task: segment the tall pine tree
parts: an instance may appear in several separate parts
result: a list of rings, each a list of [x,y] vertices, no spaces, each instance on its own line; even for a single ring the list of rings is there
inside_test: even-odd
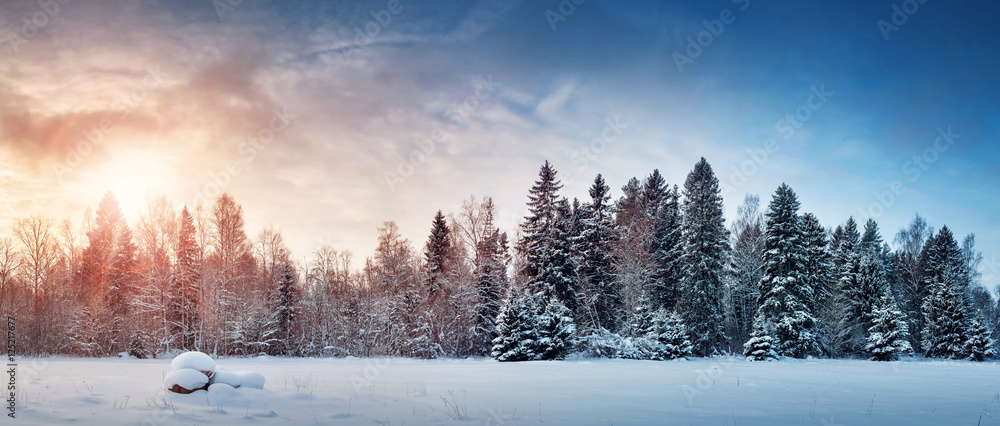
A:
[[[81,271],[81,280],[84,284],[87,310],[83,313],[90,328],[80,342],[82,351],[91,355],[109,355],[123,351],[133,338],[128,322],[135,294],[136,247],[132,239],[132,233],[113,194],[109,192],[103,197],[97,209],[93,228],[87,234],[89,245],[83,252],[83,267]]]
[[[837,242],[837,249],[834,256],[835,262],[839,267],[837,271],[837,281],[838,293],[835,302],[840,311],[837,320],[836,344],[832,345],[834,350],[833,356],[863,356],[864,340],[867,336],[867,327],[863,319],[868,317],[870,311],[858,305],[855,299],[856,289],[860,286],[859,281],[862,255],[861,244],[861,236],[856,222],[852,216],[847,221]]]
[[[298,277],[294,267],[290,262],[286,262],[282,267],[275,290],[275,298],[272,316],[272,321],[274,328],[271,336],[267,336],[270,349],[273,355],[294,355],[293,332],[295,322],[297,317],[299,294],[297,283]]]
[[[199,345],[200,312],[201,276],[201,267],[200,248],[196,239],[197,230],[192,216],[186,206],[181,213],[179,240],[177,248],[177,272],[176,276],[177,294],[174,295],[178,301],[176,314],[178,330],[182,336],[183,349],[196,350]]]
[[[791,188],[784,184],[776,192],[766,215],[767,219],[766,244],[764,274],[760,287],[762,300],[755,323],[756,337],[771,336],[774,340],[775,349],[779,355],[799,358],[820,353],[815,321],[810,308],[813,304],[813,284],[808,274],[808,252],[798,213],[799,203]]]
[[[575,287],[578,265],[573,253],[573,248],[576,242],[572,234],[573,214],[566,198],[558,198],[557,190],[562,186],[556,178],[556,172],[547,161],[539,172],[540,178],[530,191],[528,207],[531,213],[522,225],[523,235],[520,247],[526,258],[527,287],[535,304],[539,307],[535,340],[538,344],[539,359],[558,359],[564,357],[572,346],[575,333],[575,312],[577,300]]]
[[[439,210],[433,220],[431,233],[425,246],[424,252],[428,281],[428,294],[430,299],[434,299],[441,290],[447,277],[446,275],[453,259],[454,249],[448,225],[443,213]]]
[[[551,248],[554,228],[559,219],[557,210],[560,200],[558,192],[563,186],[557,178],[557,172],[547,160],[539,170],[539,178],[530,190],[528,204],[529,215],[525,217],[521,225],[522,236],[518,243],[517,249],[525,259],[523,270],[518,272],[526,279],[530,280],[537,276],[543,263],[543,258]]]
[[[676,307],[679,287],[682,275],[681,261],[682,249],[682,217],[680,207],[680,196],[678,187],[674,185],[673,189],[665,190],[661,200],[661,205],[657,210],[655,216],[652,216],[654,232],[650,247],[650,251],[655,262],[656,269],[652,277],[653,281],[651,292],[655,306],[672,312]]]
[[[727,254],[729,233],[725,226],[722,198],[718,180],[708,162],[702,157],[685,180],[683,212],[683,250],[682,259],[683,269],[681,306],[680,313],[689,327],[693,339],[694,353],[699,356],[707,356],[724,351],[726,346],[722,300],[723,280],[722,276]]]
[[[583,287],[578,295],[581,299],[579,321],[594,329],[619,330],[618,313],[622,305],[622,298],[614,280],[614,267],[612,253],[615,231],[611,207],[608,203],[610,189],[599,173],[590,189],[591,201],[583,206],[583,229],[576,247],[581,259],[579,274]]]
[[[953,235],[948,227],[944,226],[935,236],[927,251],[924,278],[931,291],[921,307],[924,318],[924,328],[921,334],[921,346],[926,357],[956,359],[963,358],[965,343],[969,340],[964,291],[961,287],[963,270],[962,261],[962,254]]]

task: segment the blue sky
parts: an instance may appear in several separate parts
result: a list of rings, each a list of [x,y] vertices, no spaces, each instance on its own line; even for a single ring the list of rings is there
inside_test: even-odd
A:
[[[645,176],[658,167],[670,183],[679,183],[701,155],[710,160],[726,189],[726,208],[731,215],[746,192],[760,194],[765,203],[783,181],[797,190],[804,210],[815,212],[826,226],[836,226],[850,216],[876,215],[887,241],[919,211],[935,228],[946,224],[961,235],[975,232],[986,259],[986,285],[1000,283],[1000,219],[993,187],[1000,183],[1000,117],[998,113],[1000,37],[993,20],[1000,8],[992,2],[894,1],[584,1],[413,1],[266,2],[249,0],[219,11],[210,1],[72,2],[51,13],[36,35],[15,46],[8,34],[24,34],[23,20],[45,12],[36,1],[6,2],[0,8],[0,29],[9,37],[0,47],[0,154],[7,166],[0,174],[0,210],[4,220],[35,213],[57,214],[76,221],[111,188],[136,217],[149,192],[166,194],[178,206],[206,199],[219,190],[231,192],[246,208],[251,235],[267,224],[280,228],[297,255],[303,258],[323,242],[367,256],[375,246],[376,226],[394,219],[409,238],[422,245],[436,209],[454,213],[469,194],[495,196],[508,229],[513,231],[540,163],[550,160],[567,180],[565,195],[583,197],[595,173],[603,173],[616,192],[631,176]],[[100,126],[102,117],[115,128],[77,160],[82,134]],[[705,46],[679,71],[676,57],[688,54],[689,37]],[[894,6],[900,8],[893,31],[883,32],[878,21],[893,23]],[[143,178],[123,179],[122,175],[154,171]],[[247,138],[265,136],[276,135],[271,143]]]

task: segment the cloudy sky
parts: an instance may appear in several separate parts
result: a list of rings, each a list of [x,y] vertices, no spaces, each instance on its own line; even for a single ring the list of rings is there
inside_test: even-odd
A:
[[[594,174],[603,173],[616,192],[629,178],[660,169],[670,183],[680,183],[699,157],[705,156],[720,175],[730,216],[746,193],[759,193],[766,203],[779,183],[788,182],[799,194],[804,210],[815,212],[826,226],[834,226],[850,217],[877,217],[888,240],[919,211],[935,228],[947,224],[960,236],[974,231],[987,260],[987,285],[1000,281],[1000,229],[996,187],[1000,182],[1000,84],[1000,32],[992,20],[1000,10],[993,3],[896,0],[764,2],[760,0],[662,1],[536,0],[431,1],[391,0],[302,2],[241,0],[45,1],[4,1],[0,10],[0,226],[7,230],[12,219],[37,213],[78,222],[111,189],[134,221],[150,193],[165,194],[178,206],[200,203],[227,190],[245,207],[251,237],[265,224],[280,228],[299,259],[323,242],[368,256],[382,221],[396,220],[406,236],[421,246],[435,211],[455,212],[468,195],[494,196],[511,231],[523,213],[526,194],[542,161],[551,160],[566,182],[565,195],[583,197]]]

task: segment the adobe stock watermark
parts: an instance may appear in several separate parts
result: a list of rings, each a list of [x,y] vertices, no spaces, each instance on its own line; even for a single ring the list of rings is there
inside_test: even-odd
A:
[[[69,4],[71,0],[41,0],[37,2],[39,9],[28,16],[21,17],[19,28],[16,23],[15,28],[21,30],[17,32],[13,31],[7,32],[4,44],[8,44],[13,54],[19,53],[22,46],[26,44],[37,36],[54,20],[61,10],[61,6]]]
[[[790,140],[798,130],[829,102],[835,93],[826,89],[824,83],[818,86],[814,85],[809,88],[810,93],[805,102],[778,120],[773,126],[777,136],[764,141],[760,147],[748,149],[746,157],[739,165],[732,167],[732,172],[727,183],[723,185],[723,192],[727,193],[746,184],[750,177],[756,174],[768,162],[772,155],[778,152],[781,148],[781,143]]]
[[[672,56],[679,73],[684,73],[684,67],[693,64],[718,38],[724,34],[726,27],[736,21],[736,13],[731,9],[727,8],[720,11],[718,19],[710,21],[706,20],[701,23],[706,28],[695,35],[686,37],[687,45],[683,51],[675,51]],[[734,4],[738,5],[737,9],[741,12],[746,11],[750,5],[750,0],[731,0]]]
[[[87,158],[92,155],[95,149],[101,147],[107,138],[115,132],[117,123],[129,117],[147,98],[150,92],[161,85],[165,76],[158,65],[146,67],[146,75],[139,84],[128,90],[126,94],[120,97],[112,104],[111,109],[121,111],[118,115],[111,118],[101,118],[92,128],[81,132],[82,138],[75,144],[68,147],[66,155],[62,161],[57,161],[52,166],[52,170],[59,184],[63,184],[65,176],[82,165]]]
[[[365,366],[361,375],[353,374],[350,379],[356,393],[360,394],[363,389],[369,389],[374,386],[376,381],[381,377],[391,364],[391,358],[383,358],[379,359],[369,359],[365,361]]]
[[[941,127],[937,128],[937,135],[932,144],[918,154],[912,156],[912,158],[904,163],[901,170],[910,184],[916,183],[930,167],[940,159],[942,154],[950,149],[962,135],[953,132],[952,127],[948,125],[947,129]],[[906,181],[898,179],[889,183],[887,190],[876,191],[873,193],[875,200],[866,208],[858,208],[859,214],[875,219],[880,218],[887,210],[893,206],[900,196],[904,195],[908,190]]]
[[[6,401],[8,414],[6,415],[11,418],[16,418],[17,375],[16,350],[16,328],[15,321],[13,317],[8,316],[7,323],[7,356],[8,360],[7,367],[7,372],[9,379],[6,387],[7,395]]]
[[[446,143],[449,137],[448,132],[444,126],[436,126],[427,138],[413,140],[415,148],[411,150],[407,156],[402,159],[394,171],[386,171],[383,176],[391,191],[396,191],[398,185],[404,182],[415,173],[417,167],[426,162],[437,150],[438,145]],[[485,76],[481,75],[473,79],[474,92],[461,102],[454,105],[444,113],[444,118],[450,122],[447,127],[454,130],[461,124],[469,120],[475,112],[494,97],[502,84],[494,80],[492,73]]]
[[[212,4],[218,17],[221,23],[225,21],[225,14],[233,12],[238,7],[245,1],[243,0],[213,0]]]
[[[354,56],[361,52],[364,48],[373,43],[377,37],[381,35],[383,30],[392,22],[393,16],[398,15],[403,12],[404,9],[399,0],[389,0],[385,8],[378,10],[373,9],[369,12],[373,19],[368,21],[362,26],[354,26],[355,35],[350,45],[341,52],[345,64],[350,64],[353,60]]]
[[[564,185],[572,185],[575,180],[575,175],[587,172],[590,168],[592,162],[597,160],[601,155],[605,153],[609,145],[614,143],[622,136],[624,132],[635,124],[634,119],[623,123],[621,115],[615,115],[615,118],[606,117],[604,121],[605,125],[598,137],[593,138],[588,144],[581,145],[571,153],[570,158],[571,163],[577,166],[575,171],[568,172],[563,179]]]
[[[544,16],[547,20],[553,33],[557,30],[557,24],[564,22],[577,11],[577,6],[584,4],[587,0],[561,0],[555,9],[548,9],[544,12]]]
[[[679,387],[685,398],[688,407],[693,407],[696,398],[702,396],[705,392],[714,387],[717,380],[721,378],[728,368],[722,362],[717,362],[706,369],[702,369],[696,370],[696,376],[694,386],[688,385],[682,385]]]
[[[189,206],[206,205],[222,194],[235,177],[239,175],[264,151],[276,141],[278,136],[287,129],[295,116],[291,114],[283,107],[275,106],[272,110],[272,116],[266,125],[262,126],[255,134],[244,139],[239,143],[237,150],[240,157],[238,161],[231,161],[223,169],[210,173],[208,180],[197,192]]]
[[[901,5],[895,4],[891,5],[892,11],[889,17],[889,20],[881,19],[876,22],[876,24],[885,41],[889,41],[891,32],[898,32],[902,26],[906,24],[913,15],[917,13],[922,5],[926,4],[927,0],[904,0]]]

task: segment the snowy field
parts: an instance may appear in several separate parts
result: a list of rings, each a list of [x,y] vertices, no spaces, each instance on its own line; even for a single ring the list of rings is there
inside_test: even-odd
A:
[[[427,361],[404,359],[220,359],[219,367],[260,372],[267,378],[264,390],[238,389],[222,395],[202,391],[183,396],[165,391],[160,382],[170,367],[170,360],[74,359],[20,359],[17,420],[7,418],[5,424],[148,424],[356,424],[360,425],[449,424],[476,425],[552,424],[847,425],[1000,425],[1000,368],[994,363],[937,362],[789,361],[750,364],[734,358],[667,362],[609,360],[517,363],[499,363],[489,359]]]

